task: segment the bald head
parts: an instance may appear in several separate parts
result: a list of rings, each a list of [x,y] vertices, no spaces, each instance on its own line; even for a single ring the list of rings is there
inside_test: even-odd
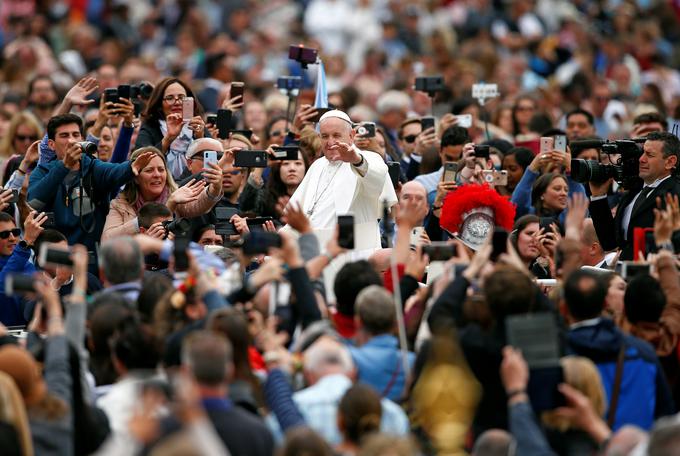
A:
[[[582,228],[582,244],[581,257],[583,265],[594,266],[601,264],[605,257],[605,253],[599,241],[592,219],[588,218],[584,220]]]
[[[584,220],[582,228],[583,229],[582,236],[582,242],[589,246],[595,243],[599,243],[599,238],[598,240],[597,234],[594,227],[593,221],[590,217]]]
[[[474,445],[472,452],[472,456],[505,456],[511,454],[510,447],[514,445],[512,436],[506,431],[499,429],[490,429],[479,436]]]
[[[399,204],[402,206],[415,202],[419,205],[420,209],[419,218],[422,222],[427,215],[429,208],[427,198],[427,192],[424,186],[420,182],[414,181],[409,181],[402,186],[399,196]]]

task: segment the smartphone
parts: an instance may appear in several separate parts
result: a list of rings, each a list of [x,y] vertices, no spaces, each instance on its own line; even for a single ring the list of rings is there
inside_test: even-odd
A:
[[[44,267],[48,265],[55,266],[66,266],[71,267],[73,266],[73,262],[70,251],[65,249],[59,248],[49,243],[43,243],[40,248],[38,259],[39,264]]]
[[[444,165],[443,182],[456,182],[458,170],[458,162],[445,162]]]
[[[470,114],[465,114],[461,115],[457,115],[454,117],[458,120],[456,125],[463,128],[471,128],[472,126],[472,115]]]
[[[207,150],[203,152],[204,166],[204,168],[210,168],[210,164],[214,164],[217,165],[218,160],[217,153],[216,151],[208,150]]]
[[[131,98],[131,86],[129,85],[119,85],[117,89],[118,97],[121,98],[130,100]]]
[[[639,275],[650,275],[651,271],[651,264],[647,263],[638,263],[630,261],[623,261],[618,263],[621,264],[621,275],[624,280],[629,281],[635,277]]]
[[[206,118],[206,124],[211,125],[216,125],[217,123],[217,115],[208,115]]]
[[[266,151],[262,150],[241,150],[235,152],[234,165],[235,167],[248,168],[266,168],[268,155]]]
[[[274,160],[297,160],[299,156],[299,146],[272,146],[273,152],[273,157],[270,157]]]
[[[289,59],[299,62],[303,67],[303,68],[307,68],[307,65],[316,63],[318,55],[318,50],[313,48],[307,48],[303,46],[299,45],[290,45],[289,50]]]
[[[566,153],[567,142],[566,137],[565,135],[555,135],[554,138],[554,150],[557,150],[563,153]]]
[[[174,241],[174,250],[173,254],[174,260],[174,268],[175,272],[184,272],[188,269],[189,265],[189,260],[187,254],[187,250],[189,246],[189,238],[185,236],[177,236]]]
[[[426,76],[422,77],[415,77],[415,90],[423,92],[431,93],[444,90],[444,80],[442,76]]]
[[[35,292],[34,279],[32,275],[26,274],[8,274],[5,278],[5,294],[9,296]]]
[[[479,158],[489,159],[490,157],[490,146],[488,145],[475,145],[474,148],[474,157]]]
[[[116,88],[106,88],[104,92],[105,103],[106,102],[118,103],[119,102],[119,98],[118,91]]]
[[[375,137],[376,133],[376,127],[375,123],[371,122],[362,122],[357,126],[356,133],[359,137],[364,138],[371,138]]]
[[[280,235],[278,233],[274,233],[263,231],[254,231],[246,234],[243,245],[243,253],[247,255],[267,254],[271,248],[280,248],[282,244]]]
[[[254,132],[251,130],[229,130],[229,134],[234,135],[240,135],[245,137],[250,141]],[[224,139],[226,138],[221,138]]]
[[[554,140],[552,137],[541,137],[539,141],[539,149],[541,154],[549,153],[553,150]]]
[[[247,224],[251,232],[254,231],[264,231],[262,226],[265,222],[269,221],[273,221],[273,219],[270,215],[265,217],[255,217],[246,219]]]
[[[507,249],[508,231],[500,227],[495,227],[492,237],[492,252],[490,257],[492,261],[496,261],[501,254],[506,253]]]
[[[309,120],[313,123],[318,123],[323,115],[324,114],[329,111],[334,110],[334,108],[315,108],[317,112],[317,114],[312,118]]]
[[[44,212],[47,217],[46,221],[42,224],[43,228],[52,228],[56,227],[55,215],[54,212]]]
[[[539,228],[544,230],[544,234],[545,233],[553,232],[552,225],[556,222],[554,218],[550,217],[540,217],[539,222]]]
[[[410,239],[410,245],[412,246],[416,246],[421,244],[421,236],[425,230],[425,228],[423,227],[416,227],[411,230]]]
[[[216,234],[226,236],[237,235],[238,233],[233,223],[229,221],[233,216],[238,214],[238,209],[230,207],[215,207],[215,220],[216,218],[215,228]]]
[[[431,128],[435,128],[435,118],[431,116],[426,116],[428,117],[422,117],[420,122],[422,131],[424,131]]]
[[[187,122],[191,120],[194,116],[194,99],[191,97],[185,97],[182,103],[182,109],[183,121]]]
[[[388,169],[388,173],[392,183],[394,189],[396,189],[399,183],[399,179],[401,172],[401,167],[399,162],[387,162]]]
[[[436,261],[447,261],[451,258],[455,256],[455,245],[444,242],[433,242],[428,245],[424,245],[422,249],[422,253],[428,255],[431,262]]]
[[[229,130],[231,121],[232,113],[230,110],[224,109],[218,109],[217,113],[215,117],[215,124],[218,129],[218,135],[219,139],[228,139],[229,135]]]
[[[344,215],[339,215],[337,219],[338,227],[338,245],[343,248],[351,250],[354,249],[355,243],[354,216],[350,214]]]
[[[12,190],[12,198],[8,201],[11,205],[12,204],[18,203],[19,199],[19,190],[13,189]]]
[[[230,98],[233,98],[239,96],[241,97],[239,101],[243,102],[244,100],[243,99],[245,87],[245,82],[236,81],[231,83],[230,90]]]

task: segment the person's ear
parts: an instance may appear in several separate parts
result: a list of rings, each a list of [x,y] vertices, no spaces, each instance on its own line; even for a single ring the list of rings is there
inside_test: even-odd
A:
[[[54,150],[56,149],[56,145],[54,140],[50,139],[49,138],[47,143],[50,149]]]
[[[678,156],[674,154],[671,154],[666,160],[666,169],[670,169],[673,170],[677,168],[678,162]]]

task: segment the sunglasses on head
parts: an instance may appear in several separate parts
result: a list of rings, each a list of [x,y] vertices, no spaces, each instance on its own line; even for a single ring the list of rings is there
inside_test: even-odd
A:
[[[407,143],[414,143],[418,135],[415,135],[411,134],[413,135],[408,135],[403,137],[403,140]]]
[[[0,239],[8,239],[12,234],[15,238],[16,237],[20,236],[21,232],[20,228],[16,228],[10,230],[0,231]]]

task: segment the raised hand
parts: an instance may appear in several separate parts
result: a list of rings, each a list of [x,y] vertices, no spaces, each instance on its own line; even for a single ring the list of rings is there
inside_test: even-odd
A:
[[[136,159],[131,163],[131,167],[134,175],[138,176],[142,171],[156,155],[156,153],[152,151],[147,151],[136,157]]]
[[[293,122],[290,127],[293,132],[298,134],[306,127],[304,126],[312,125],[312,120],[317,114],[317,110],[312,106],[304,103],[296,113]]]
[[[673,230],[673,210],[671,205],[668,203],[665,209],[661,209],[661,197],[657,197],[656,201],[659,208],[654,210],[654,214],[655,218],[654,223],[654,236],[656,244],[659,245],[672,242],[671,241]]]
[[[237,215],[235,215],[230,218],[230,223],[234,224],[234,226],[237,232],[242,235],[249,232],[249,227],[248,227],[246,218],[243,218]]]
[[[589,206],[589,202],[585,194],[580,193],[576,193],[568,200],[567,207],[567,214],[565,220],[565,238],[572,239],[579,241],[581,240],[583,223]]]
[[[216,197],[222,195],[223,179],[223,172],[221,168],[218,164],[210,163],[209,167],[203,168],[202,173],[204,179],[207,184],[208,182],[210,196]]]
[[[182,114],[178,113],[173,113],[166,116],[167,133],[166,136],[167,140],[173,141],[179,136],[182,130],[183,125],[183,121]]]
[[[78,83],[69,90],[64,98],[71,106],[83,106],[90,105],[96,101],[87,98],[99,88],[98,83],[96,79],[92,77],[85,77],[78,81]]]
[[[312,232],[311,223],[299,204],[293,203],[287,206],[285,213],[282,218],[282,221],[290,226],[301,234]]]
[[[43,213],[39,213],[35,211],[31,211],[26,218],[24,224],[24,235],[23,237],[26,243],[30,245],[34,244],[37,238],[43,230],[42,226],[47,220],[47,214]]]
[[[194,138],[200,138],[204,137],[205,124],[201,116],[195,116],[189,121],[188,125],[190,129],[194,132]]]
[[[3,189],[0,193],[0,211],[2,211],[9,207],[10,203],[14,197],[14,195],[13,190],[8,188],[9,189]]]
[[[434,128],[430,128],[423,131],[416,137],[415,144],[415,153],[422,156],[429,150],[436,148],[439,141],[435,133]]]
[[[70,170],[75,170],[79,169],[80,165],[81,156],[83,152],[81,147],[76,141],[68,146],[63,161],[64,166]]]
[[[204,181],[191,179],[188,183],[183,186],[179,188],[171,194],[170,198],[174,204],[183,204],[191,202],[196,201],[205,187]]]

